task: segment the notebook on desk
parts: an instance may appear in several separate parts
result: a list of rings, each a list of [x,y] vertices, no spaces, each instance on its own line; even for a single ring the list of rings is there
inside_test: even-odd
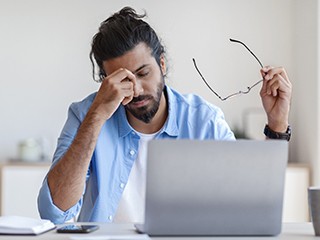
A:
[[[171,235],[198,236],[202,235],[221,236],[246,236],[255,235],[259,236],[276,235],[281,232],[282,212],[285,172],[288,156],[288,145],[286,141],[267,140],[263,141],[249,140],[227,141],[173,140],[151,140],[148,147],[146,201],[145,216],[145,223],[141,225],[136,225],[138,231],[152,235]]]

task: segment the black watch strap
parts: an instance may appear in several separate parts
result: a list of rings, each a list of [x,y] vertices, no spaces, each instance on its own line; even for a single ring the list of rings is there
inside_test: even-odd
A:
[[[291,136],[291,129],[290,124],[288,127],[285,133],[282,133],[276,132],[270,129],[268,125],[266,124],[264,129],[264,133],[268,138],[272,139],[276,139],[285,140],[289,141]]]

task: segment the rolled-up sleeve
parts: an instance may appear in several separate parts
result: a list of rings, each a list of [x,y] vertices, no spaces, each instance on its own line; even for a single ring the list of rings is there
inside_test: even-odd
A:
[[[60,224],[65,222],[71,219],[76,216],[80,209],[82,204],[82,199],[76,204],[66,211],[63,211],[56,206],[53,202],[50,192],[49,185],[48,187],[47,179],[45,179],[39,193],[38,198],[38,208],[40,215],[41,219],[48,219],[52,221],[52,222],[56,224]]]

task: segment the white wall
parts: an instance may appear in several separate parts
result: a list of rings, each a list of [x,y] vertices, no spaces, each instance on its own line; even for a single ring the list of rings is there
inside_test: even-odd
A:
[[[285,66],[294,85],[294,95],[291,118],[294,133],[290,149],[290,161],[304,161],[311,162],[318,158],[317,147],[318,137],[308,137],[313,134],[318,135],[313,129],[318,129],[317,92],[317,26],[318,1],[310,0],[245,0],[151,1],[59,0],[55,1],[41,0],[0,0],[0,108],[1,112],[0,129],[0,159],[4,160],[17,156],[17,142],[29,137],[44,137],[50,141],[50,155],[54,149],[57,138],[66,118],[67,108],[71,102],[80,100],[99,87],[91,78],[91,65],[88,57],[91,39],[101,22],[112,13],[127,5],[134,7],[141,13],[144,8],[148,14],[147,19],[159,34],[167,48],[169,69],[170,73],[166,83],[183,92],[195,92],[222,108],[231,127],[242,127],[242,114],[252,108],[261,108],[258,88],[248,95],[225,102],[220,102],[204,85],[194,69],[191,58],[195,56],[200,69],[216,91],[224,95],[243,89],[260,79],[259,66],[252,57],[242,46],[228,42],[230,37],[244,41],[257,55],[265,65],[280,65]],[[263,139],[264,115],[255,128]],[[306,85],[309,91],[302,91]]]
[[[294,14],[292,35],[293,43],[293,69],[291,73],[291,79],[294,84],[292,107],[291,121],[294,128],[294,137],[291,143],[291,158],[296,161],[309,163],[312,168],[313,178],[313,184],[320,185],[319,156],[319,139],[320,135],[319,128],[319,85],[319,76],[318,72],[319,66],[319,29],[319,21],[318,17],[320,9],[319,1],[309,0],[304,1],[300,0],[295,0],[293,14]]]

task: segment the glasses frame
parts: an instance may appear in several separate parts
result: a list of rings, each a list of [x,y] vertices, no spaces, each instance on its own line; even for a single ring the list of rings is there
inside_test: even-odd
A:
[[[230,98],[241,95],[246,94],[248,94],[251,90],[253,88],[259,84],[264,80],[262,79],[258,81],[252,85],[247,87],[247,90],[242,91],[242,90],[239,91],[231,94],[225,97],[222,97],[215,91],[213,89],[206,80],[202,74],[197,66],[195,58],[192,58],[194,66],[200,76],[208,88],[222,101],[224,101]],[[256,55],[242,42],[238,40],[232,39],[228,39],[232,42],[238,43],[244,46],[257,61],[259,64],[262,69],[263,67],[263,65]]]

